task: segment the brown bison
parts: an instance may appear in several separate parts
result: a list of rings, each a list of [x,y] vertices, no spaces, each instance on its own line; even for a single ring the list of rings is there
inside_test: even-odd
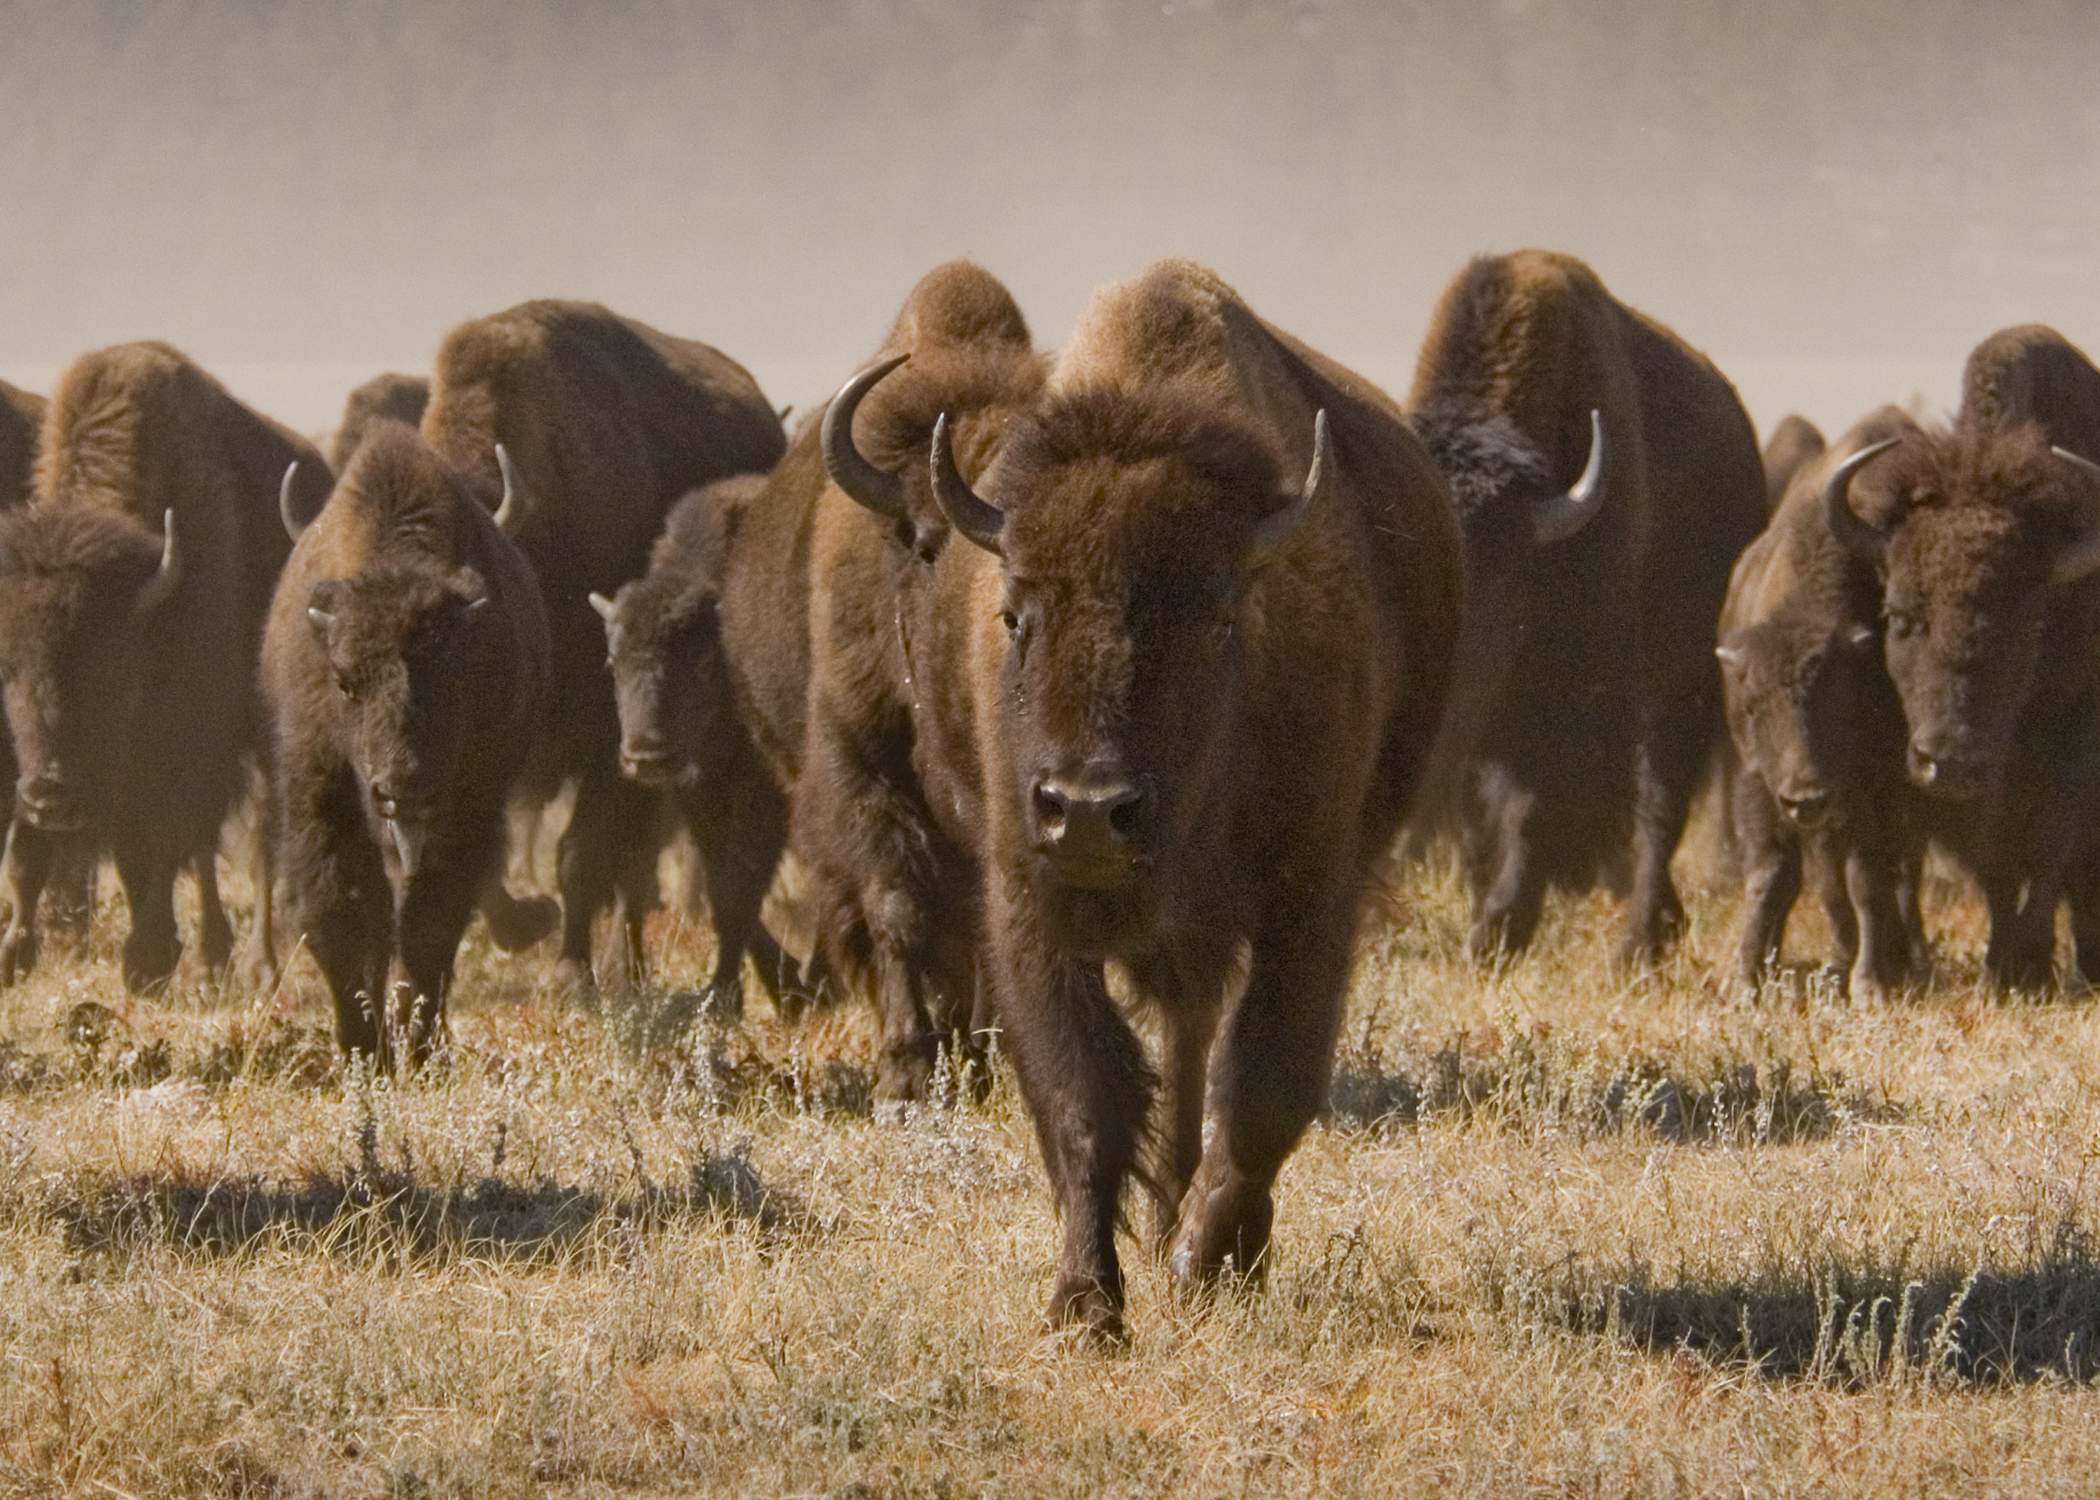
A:
[[[1932,808],[1932,833],[1975,874],[1990,907],[1991,929],[1985,967],[1993,982],[2017,988],[2043,988],[2053,975],[2054,917],[2100,769],[2100,537],[2100,478],[2076,455],[2053,449],[2034,423],[2003,430],[1960,421],[1948,430],[1911,432],[1824,494],[1830,530],[1879,578],[1886,667],[1901,701],[1906,725],[1905,768]]]
[[[1409,405],[1413,426],[1449,482],[1463,521],[1468,563],[1468,614],[1454,699],[1438,749],[1424,812],[1457,832],[1475,911],[1466,946],[1475,955],[1509,954],[1530,942],[1549,883],[1578,890],[1623,873],[1631,840],[1631,900],[1621,951],[1630,961],[1652,957],[1683,917],[1668,869],[1695,789],[1721,736],[1720,689],[1713,634],[1733,562],[1767,518],[1756,436],[1731,384],[1705,359],[1662,326],[1617,302],[1581,261],[1545,251],[1477,258],[1446,288],[1419,359]]]
[[[1924,812],[1904,773],[1903,713],[1883,662],[1879,579],[1829,531],[1824,491],[1841,486],[1889,440],[1918,430],[1902,411],[1886,406],[1858,424],[1827,453],[1802,463],[1768,527],[1737,562],[1718,630],[1727,718],[1739,759],[1731,806],[1747,884],[1737,981],[1753,994],[1778,955],[1788,916],[1802,886],[1804,853],[1822,877],[1825,901],[1853,997],[1877,999],[1920,976],[1927,956],[1916,900],[1925,837]]]
[[[674,508],[643,576],[623,586],[614,597],[590,596],[602,617],[621,730],[620,764],[629,779],[669,790],[694,841],[718,945],[716,968],[707,985],[705,1003],[713,1013],[733,1018],[742,1012],[742,960],[749,953],[774,1004],[793,1014],[809,981],[761,924],[761,907],[786,845],[787,798],[743,718],[722,643],[719,596],[749,510],[767,491],[767,477],[744,474],[694,491]]]
[[[382,373],[359,386],[348,396],[342,418],[330,442],[329,463],[336,474],[344,471],[369,425],[378,420],[393,420],[413,426],[419,424],[428,405],[430,386],[428,378],[396,373]]]
[[[978,984],[978,873],[973,845],[977,794],[967,768],[970,746],[942,741],[940,716],[923,711],[924,685],[914,643],[936,630],[935,563],[949,544],[951,530],[932,493],[929,460],[933,431],[944,415],[958,461],[973,478],[989,463],[1011,421],[1041,390],[1045,367],[1012,294],[994,277],[967,261],[933,269],[909,294],[875,364],[847,384],[825,413],[821,442],[831,482],[819,502],[812,554],[810,624],[811,673],[805,763],[794,803],[795,843],[809,874],[835,966],[874,992],[882,1025],[877,1096],[890,1101],[922,1097],[942,1043],[959,1038],[965,1057],[977,1053],[989,1022]]]
[[[450,468],[410,427],[375,422],[316,520],[300,537],[277,589],[263,644],[261,677],[274,721],[275,808],[288,923],[318,961],[332,992],[342,1048],[386,1061],[424,1061],[442,1034],[445,998],[460,937],[478,902],[500,882],[507,804],[537,738],[550,665],[545,615],[531,567],[495,525],[469,477]],[[398,990],[390,980],[396,956],[407,980]]]
[[[328,474],[312,445],[245,407],[180,353],[149,342],[84,355],[64,374],[44,417],[33,500],[0,516],[0,666],[18,770],[16,810],[1,878],[13,914],[0,946],[0,981],[17,977],[34,962],[36,901],[61,838],[113,854],[133,923],[124,947],[124,978],[134,990],[167,980],[180,957],[171,891],[178,866],[189,865],[201,883],[204,960],[215,969],[229,956],[230,929],[218,899],[213,861],[224,819],[243,790],[261,719],[252,668],[270,593],[289,547],[279,520],[283,475],[296,462],[316,490]]]
[[[1065,1230],[1049,1321],[1120,1334],[1125,1289],[1114,1240],[1120,1194],[1143,1135],[1156,1077],[1105,983],[1104,963],[1117,961],[1163,1019],[1166,1151],[1153,1173],[1172,1273],[1183,1286],[1265,1266],[1275,1175],[1324,1100],[1363,893],[1412,797],[1440,718],[1460,627],[1465,564],[1448,492],[1392,402],[1366,382],[1261,321],[1215,275],[1172,261],[1095,294],[1040,398],[1012,421],[987,472],[968,481],[943,423],[932,442],[932,491],[966,546],[945,546],[911,654],[926,747],[939,747],[985,881],[985,955],[1006,1046],[1033,1116]],[[1203,1131],[1206,1079],[1215,1128]]]
[[[1761,462],[1765,477],[1768,509],[1776,511],[1795,473],[1826,452],[1826,441],[1820,429],[1799,414],[1788,414],[1778,423],[1768,437],[1761,454]]]
[[[591,978],[591,920],[617,901],[620,933],[605,979],[617,987],[637,970],[642,917],[655,902],[659,793],[621,778],[618,758],[619,722],[592,593],[610,594],[643,571],[670,507],[687,491],[733,474],[770,470],[785,448],[779,419],[747,371],[708,345],[672,337],[592,304],[539,300],[455,327],[441,344],[421,434],[444,460],[490,496],[504,486],[495,454],[501,444],[511,459],[513,500],[505,528],[534,568],[545,604],[551,651],[546,744],[535,771],[542,783],[574,780],[576,800],[559,855],[563,970],[575,981]]]

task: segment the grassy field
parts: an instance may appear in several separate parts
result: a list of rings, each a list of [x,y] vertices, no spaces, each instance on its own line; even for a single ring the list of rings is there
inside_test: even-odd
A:
[[[1134,1244],[1130,1349],[1104,1356],[1039,1332],[1057,1236],[1027,1117],[1003,1068],[988,1098],[879,1119],[869,1108],[873,1027],[854,1009],[784,1028],[758,998],[744,1027],[646,1047],[651,1020],[706,968],[707,934],[665,915],[655,930],[663,986],[619,1007],[583,1008],[548,989],[546,954],[504,957],[469,935],[448,1068],[407,1084],[342,1071],[314,977],[301,967],[281,996],[220,995],[186,975],[158,1002],[125,998],[112,960],[122,924],[108,902],[91,936],[0,997],[0,1493],[88,1495],[788,1494],[869,1497],[996,1495],[2078,1495],[2100,1483],[2100,1258],[2094,1248],[2100,1116],[2094,1006],[1993,1001],[1976,986],[1981,922],[1951,886],[1935,893],[1940,985],[1912,1004],[1849,1008],[1806,963],[1751,1008],[1727,997],[1734,898],[1695,894],[1690,938],[1663,972],[1629,980],[1608,967],[1612,906],[1602,895],[1554,906],[1536,951],[1496,976],[1460,959],[1463,901],[1444,875],[1402,878],[1369,924],[1330,1114],[1282,1177],[1275,1254],[1266,1288],[1183,1306]],[[1821,954],[1820,920],[1800,917],[1794,948]]]

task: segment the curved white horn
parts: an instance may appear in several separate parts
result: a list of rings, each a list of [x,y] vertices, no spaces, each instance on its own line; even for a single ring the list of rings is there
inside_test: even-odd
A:
[[[1851,508],[1849,501],[1849,485],[1855,473],[1867,463],[1897,443],[1898,439],[1890,438],[1863,448],[1839,464],[1826,480],[1822,497],[1826,521],[1834,537],[1854,555],[1864,561],[1878,564],[1886,552],[1888,539],[1885,533],[1861,519]]]
[[[2086,521],[2085,531],[2057,558],[2052,568],[2051,581],[2055,584],[2068,584],[2086,576],[2100,568],[2100,500],[2088,500],[2084,508]],[[2052,452],[2091,479],[2100,482],[2100,466],[2080,455],[2058,446],[2052,446]]]
[[[175,511],[171,508],[164,511],[164,526],[160,564],[155,574],[140,589],[134,600],[136,611],[148,611],[163,603],[172,595],[181,578],[181,564],[176,540]]]
[[[501,500],[493,518],[498,529],[508,532],[516,517],[516,499],[519,487],[516,481],[514,467],[504,445],[498,442],[494,448],[503,481],[503,491]]]
[[[307,526],[296,520],[292,506],[294,481],[299,468],[299,462],[295,460],[289,464],[281,482],[279,502],[280,519],[290,539],[296,544]]]
[[[1609,473],[1610,445],[1599,410],[1592,408],[1590,449],[1582,473],[1569,491],[1540,502],[1532,512],[1533,539],[1537,545],[1548,545],[1569,539],[1583,529],[1601,509]]]

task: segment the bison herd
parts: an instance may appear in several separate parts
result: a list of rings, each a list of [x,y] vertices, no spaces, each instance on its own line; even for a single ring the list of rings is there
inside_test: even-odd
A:
[[[1169,260],[1094,294],[1061,352],[1041,353],[1007,288],[966,261],[939,266],[913,289],[869,363],[791,435],[749,374],[722,354],[587,304],[538,301],[451,330],[427,380],[385,375],[353,393],[328,459],[163,344],[122,345],[77,360],[48,401],[0,386],[0,662],[14,798],[1,873],[0,983],[34,966],[40,921],[76,921],[97,862],[110,858],[130,909],[124,981],[148,990],[176,971],[175,875],[198,881],[203,962],[234,966],[214,862],[229,815],[252,799],[254,912],[240,977],[261,984],[302,947],[328,982],[343,1048],[412,1067],[441,1047],[455,952],[477,910],[506,950],[559,935],[561,977],[577,986],[633,983],[666,834],[690,831],[720,955],[703,1002],[727,1019],[740,1013],[745,959],[784,1014],[827,983],[873,1001],[882,1098],[921,1098],[943,1047],[978,1056],[996,1029],[1034,1120],[1064,1231],[1049,1321],[1115,1338],[1124,1304],[1115,1233],[1127,1183],[1150,1192],[1157,1248],[1184,1287],[1262,1268],[1278,1170],[1322,1104],[1365,892],[1398,840],[1452,839],[1473,905],[1467,951],[1494,962],[1531,941],[1548,887],[1626,891],[1625,961],[1652,961],[1684,916],[1669,868],[1698,786],[1718,767],[1747,889],[1737,981],[1755,993],[1808,876],[1819,882],[1854,995],[1884,996],[1927,979],[1920,871],[1933,843],[1970,870],[1988,901],[1990,979],[2026,990],[2054,984],[2057,908],[2068,906],[2078,970],[2100,963],[2100,370],[2047,328],[2009,329],[1975,350],[1955,421],[1935,429],[1885,407],[1833,442],[1791,417],[1764,449],[1723,374],[1567,255],[1480,257],[1443,294],[1406,405],[1263,319],[1210,271]],[[568,789],[557,899],[505,886],[510,817]],[[760,907],[789,853],[803,873],[820,941],[798,960],[765,928]],[[1108,985],[1111,963],[1159,1024],[1155,1062]]]

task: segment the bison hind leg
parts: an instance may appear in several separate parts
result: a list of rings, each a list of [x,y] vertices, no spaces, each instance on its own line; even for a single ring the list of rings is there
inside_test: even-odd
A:
[[[0,885],[4,887],[10,914],[4,936],[0,936],[0,985],[9,985],[26,976],[34,964],[37,951],[37,907],[50,872],[55,844],[50,835],[16,818],[10,825],[4,855],[0,855]]]
[[[117,870],[124,887],[131,916],[131,928],[123,946],[123,978],[127,989],[135,993],[151,992],[166,984],[174,973],[182,952],[175,921],[173,896],[177,861],[163,853],[118,849]]]
[[[500,875],[493,875],[483,885],[479,899],[479,908],[495,946],[505,953],[515,953],[534,946],[553,934],[561,923],[562,911],[558,901],[546,896],[515,897],[509,892]]]
[[[190,862],[198,889],[199,909],[199,945],[207,968],[215,975],[224,973],[231,959],[233,948],[233,928],[222,901],[217,877],[216,854],[205,851]]]

